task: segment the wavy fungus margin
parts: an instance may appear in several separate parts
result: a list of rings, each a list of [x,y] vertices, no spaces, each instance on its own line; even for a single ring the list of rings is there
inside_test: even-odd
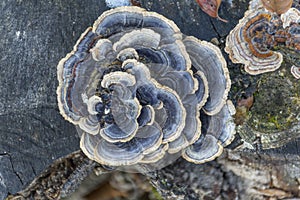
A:
[[[138,7],[120,7],[105,12],[97,19],[93,26],[85,31],[77,42],[72,52],[59,62],[57,74],[59,83],[57,91],[59,109],[64,118],[76,126],[81,138],[80,145],[83,152],[91,159],[101,164],[111,166],[131,166],[125,170],[129,170],[137,166],[142,166],[147,170],[159,169],[169,164],[182,155],[187,160],[198,164],[212,160],[221,154],[223,147],[229,144],[234,137],[235,129],[231,116],[235,110],[227,99],[227,95],[230,88],[230,78],[226,63],[219,49],[210,43],[188,36],[184,36],[174,22],[157,13],[147,11]]]

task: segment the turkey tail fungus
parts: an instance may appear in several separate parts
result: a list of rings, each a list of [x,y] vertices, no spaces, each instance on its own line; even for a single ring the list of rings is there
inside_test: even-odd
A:
[[[209,43],[190,36],[184,36],[174,22],[156,13],[147,11],[138,7],[130,6],[117,8],[104,12],[93,25],[84,32],[76,44],[73,51],[60,61],[58,65],[58,75],[59,85],[57,91],[59,109],[64,118],[76,126],[81,138],[80,146],[83,152],[91,159],[103,165],[115,167],[128,166],[125,171],[134,171],[134,168],[150,171],[162,168],[175,160],[182,155],[188,161],[199,164],[215,159],[234,138],[235,128],[232,116],[235,111],[233,106],[227,98],[231,83],[226,63],[219,48]]]
[[[280,67],[283,60],[283,55],[287,58],[291,57],[291,61],[297,68],[300,65],[299,60],[300,44],[299,46],[300,14],[299,10],[292,8],[279,16],[277,13],[271,12],[264,8],[260,1],[256,0],[250,2],[249,10],[245,14],[244,18],[240,20],[238,25],[231,31],[226,40],[226,46],[225,50],[229,55],[230,59],[235,63],[243,63],[245,66],[245,71],[250,74],[255,75],[276,70]],[[292,74],[297,78],[297,73],[293,67]]]

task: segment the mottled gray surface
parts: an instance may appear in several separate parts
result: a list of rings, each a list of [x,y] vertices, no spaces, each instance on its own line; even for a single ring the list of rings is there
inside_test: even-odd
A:
[[[0,142],[0,200],[9,193],[14,193],[25,187],[38,174],[57,158],[79,149],[79,140],[74,126],[64,120],[58,112],[56,100],[56,89],[57,85],[56,72],[56,66],[59,60],[69,52],[80,35],[106,8],[104,1],[89,0],[85,1],[62,1],[58,0],[32,1],[5,0],[0,2],[0,36]]]
[[[222,1],[219,11],[220,17],[225,19],[229,21],[227,24],[215,18],[212,18],[203,12],[195,0],[182,0],[178,1],[172,0],[167,1],[161,0],[141,0],[142,6],[148,10],[154,11],[159,13],[174,21],[178,26],[183,33],[187,35],[191,35],[196,37],[200,39],[209,41],[213,38],[224,39],[227,35],[231,29],[233,29],[238,22],[238,20],[242,17],[244,12],[247,8],[249,0],[245,1],[234,0],[236,1],[226,0]]]
[[[173,199],[188,200],[205,200],[222,199],[230,200],[234,199],[251,200],[268,200],[271,196],[280,197],[279,199],[291,197],[300,197],[299,187],[300,167],[299,168],[300,161],[299,156],[290,155],[284,158],[282,155],[267,154],[263,153],[257,154],[252,152],[226,151],[217,160],[207,163],[201,165],[197,165],[181,160],[162,170],[150,174],[151,182],[161,193],[164,199],[173,200]]]

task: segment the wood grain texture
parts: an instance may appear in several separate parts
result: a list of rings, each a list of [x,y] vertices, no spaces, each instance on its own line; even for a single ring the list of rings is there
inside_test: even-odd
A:
[[[63,1],[57,0],[35,1],[24,1],[9,0],[1,2],[0,7],[1,17],[0,36],[0,178],[0,199],[4,198],[8,193],[15,193],[29,184],[33,179],[37,175],[56,159],[79,149],[79,140],[74,126],[65,121],[58,112],[56,97],[57,80],[56,75],[56,67],[59,60],[73,48],[74,43],[87,26],[91,25],[101,12],[107,9],[104,2],[95,0],[83,1]]]

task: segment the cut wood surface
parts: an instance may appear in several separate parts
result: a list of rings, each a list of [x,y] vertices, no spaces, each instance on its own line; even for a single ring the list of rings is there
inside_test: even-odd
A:
[[[15,193],[26,186],[49,165],[56,159],[79,149],[79,140],[75,127],[63,119],[58,110],[56,96],[56,89],[58,82],[56,76],[56,67],[60,59],[72,50],[74,44],[83,31],[92,24],[99,14],[108,9],[103,1],[92,0],[88,1],[63,1],[57,0],[35,1],[25,1],[7,0],[0,3],[0,22],[0,96],[0,199],[4,199],[8,193]]]

